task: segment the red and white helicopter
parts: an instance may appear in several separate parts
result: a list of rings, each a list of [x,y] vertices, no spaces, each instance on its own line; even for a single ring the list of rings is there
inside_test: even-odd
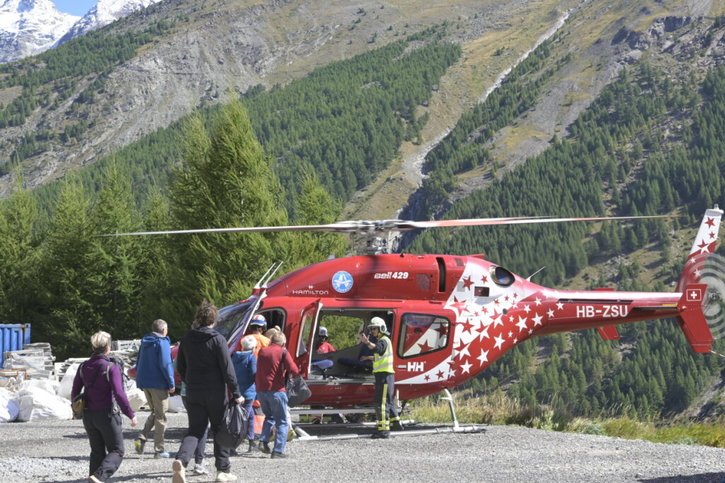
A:
[[[534,336],[596,327],[604,339],[618,339],[615,325],[670,317],[678,322],[694,352],[710,353],[713,340],[703,309],[709,287],[702,281],[704,261],[714,253],[723,211],[716,206],[706,212],[674,293],[642,292],[563,290],[548,288],[521,277],[479,255],[370,254],[333,259],[304,267],[271,281],[280,265],[270,268],[248,299],[221,309],[217,329],[228,338],[230,350],[236,348],[254,314],[263,313],[270,326],[278,326],[286,335],[289,346],[313,394],[306,404],[339,408],[367,405],[373,402],[374,387],[372,375],[359,365],[360,348],[355,337],[375,315],[384,318],[394,347],[395,387],[402,402],[453,388],[478,375],[508,350]],[[446,227],[634,219],[645,217],[573,218],[547,218],[537,217],[426,221],[341,222],[327,225],[207,229],[123,234],[136,235],[304,230],[363,233],[376,237],[383,233],[438,227]],[[316,354],[316,333],[324,325],[334,340],[344,335],[349,344],[332,353]]]

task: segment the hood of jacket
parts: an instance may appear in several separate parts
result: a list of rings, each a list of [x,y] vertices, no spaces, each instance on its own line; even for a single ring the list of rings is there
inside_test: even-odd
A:
[[[210,339],[220,334],[216,330],[211,327],[201,327],[199,328],[193,329],[186,334],[189,340],[195,343],[202,343],[206,342]]]
[[[159,345],[161,340],[167,340],[170,345],[170,340],[168,336],[162,337],[157,334],[152,332],[153,333],[146,334],[141,340],[141,346],[155,346]]]

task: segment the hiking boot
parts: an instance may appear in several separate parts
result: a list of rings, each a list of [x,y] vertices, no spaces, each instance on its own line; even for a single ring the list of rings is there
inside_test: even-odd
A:
[[[290,457],[288,455],[288,454],[283,453],[274,451],[276,452],[272,452],[271,457],[272,458],[282,458],[282,459]]]
[[[247,450],[246,453],[252,453],[254,449],[255,445],[255,444],[254,440],[249,440],[249,445]]]
[[[217,474],[215,482],[232,482],[237,480],[237,477],[229,472],[225,472],[219,471]]]
[[[156,452],[154,455],[154,458],[157,459],[166,459],[170,458],[170,454],[168,452],[164,451],[160,452]]]
[[[391,430],[394,431],[402,431],[405,429],[400,421],[393,421],[391,424]]]
[[[185,472],[185,468],[181,460],[173,460],[172,467],[172,483],[187,483]]]
[[[388,431],[379,431],[372,434],[371,439],[388,439],[390,436],[390,432]]]
[[[145,445],[146,444],[146,440],[139,438],[134,440],[134,447],[137,454],[143,454]]]
[[[196,463],[193,469],[193,473],[196,475],[205,475],[209,473],[204,464],[202,463]]]
[[[260,442],[259,448],[261,452],[265,454],[269,454],[271,453],[271,449],[268,442]]]

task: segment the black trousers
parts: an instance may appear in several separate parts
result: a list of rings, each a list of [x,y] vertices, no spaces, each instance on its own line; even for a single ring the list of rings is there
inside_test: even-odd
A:
[[[194,459],[196,464],[202,464],[203,460],[205,456],[205,450],[207,441],[208,431],[208,427],[201,438],[199,438],[197,446],[194,453]],[[184,406],[188,414],[189,408],[186,396],[182,396],[182,401]]]
[[[377,430],[381,432],[386,432],[390,431],[390,419],[399,420],[396,408],[394,402],[394,374],[378,372],[374,373],[375,381],[375,392],[374,401],[377,424]]]
[[[91,449],[90,459],[89,474],[94,476],[103,482],[113,475],[119,468],[124,455],[124,445],[121,414],[110,408],[102,411],[84,411],[83,418],[84,427],[88,436]]]
[[[189,428],[175,457],[186,466],[196,451],[200,439],[204,438],[209,424],[215,437],[214,448],[215,466],[217,470],[225,472],[230,470],[230,463],[229,459],[230,449],[224,447],[218,443],[217,439],[226,404],[226,388],[222,387],[217,390],[211,390],[198,393],[187,390],[186,400]]]

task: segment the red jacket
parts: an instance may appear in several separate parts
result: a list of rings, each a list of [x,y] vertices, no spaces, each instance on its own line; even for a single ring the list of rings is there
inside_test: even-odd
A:
[[[299,376],[299,370],[293,359],[287,350],[281,346],[274,343],[269,346],[261,349],[258,354],[256,379],[255,380],[257,392],[264,391],[270,391],[274,392],[285,391],[286,374],[289,372],[295,376]]]
[[[321,354],[326,353],[335,352],[336,350],[332,344],[327,341],[323,341],[319,346],[316,351],[316,352]]]

